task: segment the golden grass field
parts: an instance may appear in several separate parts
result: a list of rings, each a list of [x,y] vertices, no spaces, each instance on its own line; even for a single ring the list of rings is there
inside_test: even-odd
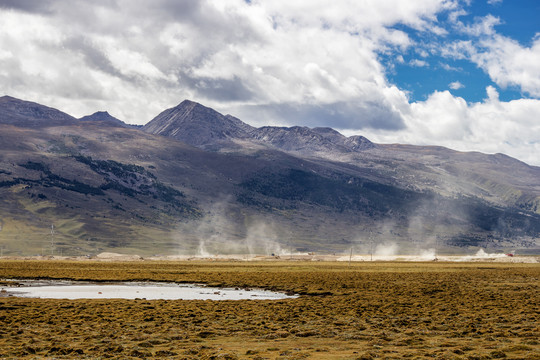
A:
[[[55,300],[0,297],[0,358],[22,359],[55,358],[120,359],[131,358],[198,359],[534,359],[540,359],[540,266],[536,264],[490,263],[457,263],[365,262],[352,264],[333,262],[220,262],[200,261],[168,262],[150,261],[128,262],[3,260],[0,264],[0,279],[51,278],[97,280],[138,280],[198,283],[230,287],[256,287],[302,294],[297,299],[277,300],[204,301],[200,300],[151,301],[141,300]]]

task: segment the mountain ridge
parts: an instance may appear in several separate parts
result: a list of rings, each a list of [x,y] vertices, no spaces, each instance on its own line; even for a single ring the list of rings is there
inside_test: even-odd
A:
[[[477,152],[460,152],[440,146],[425,146],[390,144],[374,144],[365,137],[358,135],[347,137],[330,128],[312,128],[296,126],[288,127],[266,126],[258,128],[251,127],[237,118],[234,126],[240,129],[242,124],[249,126],[248,131],[242,130],[241,136],[235,136],[236,132],[229,132],[226,140],[206,137],[194,133],[192,128],[176,123],[175,131],[182,134],[181,137],[159,131],[146,128],[145,131],[178,139],[194,146],[213,151],[230,152],[242,151],[248,155],[264,148],[287,152],[292,155],[322,159],[355,165],[364,168],[366,173],[373,172],[373,168],[381,168],[382,163],[391,163],[399,169],[393,171],[387,166],[371,179],[384,183],[393,184],[410,189],[422,189],[440,187],[439,191],[448,195],[464,192],[473,196],[479,196],[483,193],[489,194],[494,191],[497,193],[484,197],[490,201],[502,204],[514,196],[517,206],[527,206],[531,209],[540,207],[540,188],[534,190],[532,195],[517,196],[514,190],[509,190],[513,195],[507,195],[508,191],[486,179],[474,171],[470,174],[459,168],[463,164],[479,162],[481,168],[486,168],[482,164],[486,162],[497,164],[501,161],[498,155],[490,155]],[[510,157],[505,157],[507,167],[519,166],[519,177],[532,183],[540,173],[540,168],[532,166],[515,159],[513,164],[508,164]],[[226,120],[225,116],[213,110],[205,113],[203,124],[211,124]],[[456,177],[462,173],[470,180],[475,182],[473,190],[469,184],[462,184],[460,178],[450,184],[446,179],[450,172]],[[503,177],[515,187],[523,190],[518,181],[506,172],[498,175]],[[190,101],[186,101],[171,109],[182,109],[187,103],[190,107],[203,105]],[[402,172],[402,180],[394,179],[397,172]],[[451,165],[455,158],[461,165],[457,166]],[[414,178],[414,172],[420,172],[422,176]]]
[[[310,152],[338,151],[342,153],[360,151],[375,147],[369,140],[361,136],[346,137],[333,129],[327,128],[312,128],[296,126],[288,127],[265,126],[258,128],[253,127],[230,115],[223,115],[216,111],[191,100],[185,100],[175,107],[167,109],[143,126],[143,130],[149,133],[171,137],[201,148],[220,150],[235,146],[235,141],[251,141],[259,145],[264,145],[287,151],[294,151],[306,155]]]
[[[432,247],[455,253],[479,246],[497,249],[538,249],[540,233],[540,169],[504,155],[459,152],[444,148],[393,144],[373,144],[363,137],[346,137],[331,128],[281,127],[254,128],[233,117],[192,102],[185,103],[180,109],[162,112],[160,128],[179,131],[217,125],[212,131],[203,131],[195,145],[135,128],[106,125],[98,119],[109,117],[104,112],[90,117],[90,121],[78,120],[55,109],[24,103],[18,115],[10,101],[5,112],[0,100],[0,120],[0,219],[5,224],[0,234],[4,247],[26,254],[38,252],[48,243],[44,234],[54,222],[58,246],[66,251],[88,253],[107,250],[148,254],[163,253],[209,253],[239,251],[278,252],[287,245],[297,251],[343,252],[353,246],[364,252],[370,235],[381,246],[394,243],[406,252]],[[28,106],[44,110],[28,113]],[[260,134],[268,136],[264,143]]]
[[[142,130],[149,133],[171,137],[195,146],[202,147],[215,144],[217,142],[226,142],[232,138],[236,139],[246,137],[248,132],[252,127],[231,116],[227,117],[210,108],[189,100],[185,100],[175,107],[165,110],[145,125],[143,126]]]
[[[0,123],[26,127],[55,126],[71,124],[72,125],[76,123],[77,119],[67,114],[56,109],[45,106],[34,102],[21,100],[7,95],[0,97],[0,107],[2,110],[0,113]]]

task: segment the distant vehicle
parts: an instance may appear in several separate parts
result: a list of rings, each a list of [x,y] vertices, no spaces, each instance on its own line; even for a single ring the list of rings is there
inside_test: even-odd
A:
[[[506,256],[508,256],[513,257],[514,255],[514,253],[507,253]]]

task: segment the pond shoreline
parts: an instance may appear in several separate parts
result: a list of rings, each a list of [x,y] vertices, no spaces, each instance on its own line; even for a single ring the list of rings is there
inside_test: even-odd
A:
[[[243,288],[208,287],[203,284],[184,284],[163,282],[135,281],[85,281],[42,279],[0,279],[0,283],[12,283],[11,286],[0,286],[0,297],[14,297],[75,300],[76,299],[110,299],[151,300],[214,300],[218,301],[229,300],[281,300],[299,297],[294,295],[253,288]]]

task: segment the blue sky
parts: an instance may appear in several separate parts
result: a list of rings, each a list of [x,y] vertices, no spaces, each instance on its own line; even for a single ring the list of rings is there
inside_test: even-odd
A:
[[[406,32],[419,45],[404,52],[398,52],[390,54],[381,54],[381,62],[386,64],[388,80],[409,92],[411,101],[424,101],[433,91],[449,89],[454,95],[464,98],[467,102],[481,102],[486,96],[485,86],[491,85],[495,87],[499,93],[499,98],[504,101],[515,100],[528,95],[523,93],[518,86],[509,86],[502,88],[492,81],[487,73],[472,62],[467,59],[454,59],[430,52],[433,48],[433,43],[446,44],[460,40],[465,41],[475,37],[465,34],[457,28],[455,20],[449,18],[451,13],[445,12],[438,15],[438,22],[449,32],[442,35],[427,34],[423,31],[417,31],[401,24],[395,27]],[[467,24],[473,24],[488,16],[492,16],[500,20],[494,27],[498,34],[512,39],[527,47],[532,45],[532,41],[540,30],[540,1],[532,0],[518,0],[516,1],[495,1],[490,4],[486,1],[473,1],[469,4],[463,3],[463,13],[457,20]],[[403,63],[397,62],[395,56],[403,56]],[[424,62],[419,65],[414,63],[415,59]]]
[[[364,135],[374,142],[445,146],[457,150],[507,154],[534,165],[540,165],[540,4],[537,0],[315,0],[140,0],[0,0],[0,89],[4,94],[45,104],[79,117],[103,110],[129,123],[145,124],[162,111],[188,99],[233,115],[254,126],[273,125],[330,126],[347,135]]]

